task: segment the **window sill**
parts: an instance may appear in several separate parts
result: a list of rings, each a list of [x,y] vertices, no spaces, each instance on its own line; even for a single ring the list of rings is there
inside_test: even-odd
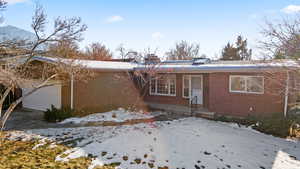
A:
[[[265,93],[263,92],[252,92],[238,91],[230,91],[230,93],[241,94],[254,94],[261,95]]]
[[[163,94],[157,94],[153,93],[148,95],[153,96],[165,96],[176,97],[176,93],[175,95]]]

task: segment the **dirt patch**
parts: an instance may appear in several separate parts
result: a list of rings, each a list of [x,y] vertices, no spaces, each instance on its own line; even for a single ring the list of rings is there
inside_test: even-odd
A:
[[[108,121],[94,122],[90,122],[80,125],[82,127],[100,126],[116,126],[129,125],[133,125],[141,123],[151,123],[157,121],[169,121],[178,119],[186,117],[188,117],[189,116],[180,115],[182,116],[176,115],[177,116],[167,115],[159,115],[152,118],[140,119],[136,119],[128,120],[121,122]]]

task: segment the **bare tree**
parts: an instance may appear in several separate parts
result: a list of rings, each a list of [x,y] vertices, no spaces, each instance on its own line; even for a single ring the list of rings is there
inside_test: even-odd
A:
[[[191,44],[186,41],[182,41],[175,44],[175,48],[174,49],[170,49],[166,54],[169,60],[189,60],[195,57],[199,57],[200,53],[200,46],[199,44],[191,43]]]
[[[267,20],[265,20],[265,25],[262,29],[261,33],[264,38],[264,39],[259,42],[260,43],[260,47],[263,51],[263,53],[266,59],[274,58],[277,59],[299,59],[300,57],[300,15],[298,15],[293,19],[283,18],[280,20],[276,22],[272,22]]]
[[[106,60],[110,60],[112,58],[112,54],[108,48],[104,45],[100,43],[92,43],[91,45],[87,46],[84,54],[85,56],[85,58],[93,60],[99,60],[103,61]]]
[[[63,58],[69,58],[69,59],[82,57],[83,58],[84,58],[84,54],[83,52],[79,50],[79,47],[77,43],[72,41],[62,41],[52,44],[50,44],[48,50],[47,55],[51,57],[52,56],[59,56]]]
[[[299,61],[300,55],[300,19],[299,15],[292,19],[288,19],[284,18],[279,21],[273,22],[265,20],[265,25],[262,29],[261,33],[264,39],[260,41],[260,47],[263,51],[264,59],[292,59],[287,62],[286,60],[278,60],[275,62],[284,65],[280,72],[276,71],[265,71],[264,73],[266,77],[271,82],[280,86],[273,94],[278,94],[284,97],[285,107],[284,114],[287,116],[288,106],[292,106],[298,103],[300,96],[300,71],[299,69],[300,65]],[[267,63],[269,61],[264,61]]]
[[[0,51],[9,51],[10,55],[1,55],[0,82],[4,88],[4,92],[0,94],[0,126],[2,131],[8,118],[19,103],[25,98],[42,88],[58,84],[62,84],[72,79],[75,80],[82,80],[89,76],[89,72],[74,59],[68,60],[59,58],[59,56],[52,56],[49,63],[41,64],[36,60],[36,56],[48,56],[49,54],[48,46],[51,45],[68,41],[80,41],[82,38],[82,32],[86,30],[86,26],[82,23],[81,19],[76,17],[68,19],[57,18],[54,22],[54,29],[48,34],[45,33],[47,22],[46,15],[43,8],[39,5],[36,5],[35,13],[32,18],[32,22],[31,26],[35,34],[35,40],[12,40],[1,42],[0,46],[1,50]],[[8,109],[3,112],[3,104],[10,92],[14,92],[18,88],[22,88],[25,87],[31,88],[19,98],[14,101],[9,105]]]
[[[141,54],[143,53],[140,53],[134,50],[130,49],[126,49],[123,44],[120,44],[117,48],[116,50],[119,54],[119,58],[123,60],[133,60],[137,61],[141,60],[138,58],[141,58]]]
[[[136,101],[130,106],[134,109],[139,108],[144,108],[140,106],[144,106],[141,102],[142,98],[146,95],[148,90],[147,90],[150,85],[150,83],[151,79],[155,78],[159,78],[159,74],[158,71],[161,64],[160,60],[156,54],[157,49],[154,50],[150,48],[146,48],[141,52],[136,52],[133,54],[129,52],[130,58],[138,62],[135,69],[132,72],[131,70],[126,72],[127,76],[120,76],[116,77],[116,80],[122,80],[122,82],[127,82],[132,83],[133,81],[136,88],[137,88],[139,93],[139,97],[136,98]],[[125,89],[124,91],[130,91],[129,89]],[[131,86],[129,85],[123,85],[126,86]]]
[[[0,0],[0,10],[5,10],[7,6],[7,2],[3,0]]]
[[[126,59],[128,55],[127,56],[128,52],[124,46],[123,44],[120,44],[116,49],[117,52],[119,52],[119,55],[120,59]]]

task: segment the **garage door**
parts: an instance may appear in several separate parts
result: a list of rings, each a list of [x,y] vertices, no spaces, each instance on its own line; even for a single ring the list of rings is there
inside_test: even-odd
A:
[[[53,105],[58,108],[62,107],[61,106],[61,85],[54,85],[56,86],[51,86],[39,89],[39,90],[29,96],[24,99],[22,103],[23,105],[23,107],[31,109],[40,110],[45,110]],[[27,92],[31,90],[27,88],[23,88],[22,91],[23,94],[27,93]]]

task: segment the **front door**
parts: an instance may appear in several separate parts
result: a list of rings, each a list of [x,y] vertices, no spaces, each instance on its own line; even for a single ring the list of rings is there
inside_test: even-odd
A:
[[[202,76],[191,76],[191,103],[194,104],[203,104],[203,97],[202,80]]]

